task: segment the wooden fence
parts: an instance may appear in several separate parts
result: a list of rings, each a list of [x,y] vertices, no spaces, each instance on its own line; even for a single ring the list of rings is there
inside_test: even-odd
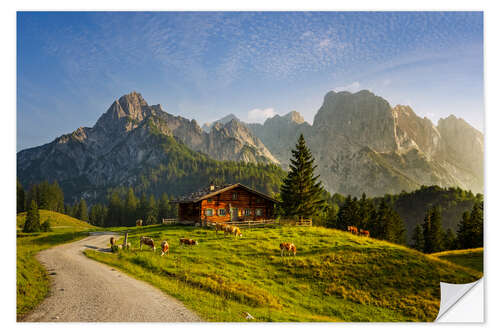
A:
[[[283,219],[277,220],[279,219],[267,219],[269,220],[243,221],[237,221],[225,222],[225,224],[233,225],[242,228],[254,228],[274,226],[282,225],[305,226],[312,226],[312,219],[293,220]],[[213,227],[217,224],[214,222],[206,222],[201,225]]]
[[[171,218],[167,219],[163,218],[162,220],[162,224],[164,225],[175,224],[177,223],[177,219],[175,218]]]
[[[302,226],[312,226],[312,219],[298,219],[300,220],[292,219],[280,219],[279,224],[282,225]]]

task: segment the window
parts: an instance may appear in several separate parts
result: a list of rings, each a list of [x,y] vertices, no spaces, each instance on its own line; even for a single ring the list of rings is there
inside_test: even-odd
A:
[[[218,209],[218,215],[221,216],[225,216],[226,214],[226,210],[224,209]]]
[[[205,215],[208,216],[213,216],[213,209],[209,208],[207,210],[206,208]]]
[[[232,193],[232,200],[238,200],[238,193]]]
[[[256,199],[257,204],[258,203],[262,203],[262,198],[258,197]]]
[[[245,208],[244,213],[245,216],[250,216],[251,214],[251,209],[247,208]]]
[[[207,201],[209,203],[213,202],[212,201],[212,198],[208,198]]]
[[[262,216],[262,209],[256,209],[255,212],[256,216]]]

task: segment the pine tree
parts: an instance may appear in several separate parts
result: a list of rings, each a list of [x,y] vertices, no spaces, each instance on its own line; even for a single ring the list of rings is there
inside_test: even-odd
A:
[[[453,231],[452,231],[449,227],[443,237],[443,250],[454,250],[456,247],[456,236]]]
[[[415,249],[419,251],[424,251],[425,242],[423,232],[421,225],[417,224],[417,225],[414,230],[412,238],[412,242],[411,246]]]
[[[136,197],[132,188],[129,188],[127,194],[125,201],[125,205],[124,210],[125,216],[124,218],[128,226],[134,226],[137,216],[137,211],[138,201]]]
[[[170,204],[167,193],[163,193],[159,201],[158,208],[158,218],[160,223],[163,218],[170,218],[171,216],[171,211]]]
[[[427,212],[425,217],[423,226],[424,244],[424,253],[430,253],[442,251],[443,247],[443,236],[441,216],[441,212],[440,207],[434,206]]]
[[[17,180],[17,195],[16,193],[17,201],[17,213],[19,213],[25,211],[25,192],[19,180]]]
[[[89,221],[88,212],[88,208],[85,200],[83,199],[81,199],[77,206],[75,217],[83,221]]]
[[[122,216],[123,204],[121,199],[117,191],[113,190],[115,191],[112,191],[109,198],[109,202],[105,226],[118,226],[123,225],[122,222]]]
[[[433,247],[431,233],[431,222],[430,215],[431,217],[430,211],[427,211],[425,217],[424,216],[424,221],[422,225],[424,240],[424,251],[422,252],[429,253],[433,252]]]
[[[155,197],[152,195],[150,195],[147,205],[145,219],[145,223],[148,225],[155,224],[158,219],[158,209],[156,203]]]
[[[462,249],[479,247],[483,246],[483,203],[476,202],[470,212],[467,211],[463,213],[462,219],[459,224],[457,239],[458,247]]]
[[[290,170],[281,187],[281,192],[282,206],[286,216],[302,218],[309,218],[316,215],[325,208],[325,203],[322,197],[323,188],[321,182],[318,181],[319,175],[315,176],[314,172],[317,166],[314,163],[314,159],[301,133],[295,148],[292,152],[293,157],[290,161]]]
[[[40,223],[40,217],[39,213],[38,206],[35,200],[32,200],[30,203],[25,222],[23,229],[23,232],[29,233],[34,232],[39,232],[41,228]]]
[[[443,236],[441,212],[441,208],[438,206],[434,206],[434,207],[431,212],[431,231],[433,246],[433,252],[438,252],[443,250]]]

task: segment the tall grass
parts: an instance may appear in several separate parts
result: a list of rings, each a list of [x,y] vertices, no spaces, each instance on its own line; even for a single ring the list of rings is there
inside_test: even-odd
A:
[[[102,253],[90,250],[85,251],[87,256],[118,268],[131,275],[148,282],[180,300],[207,321],[245,321],[244,313],[248,312],[259,321],[433,321],[439,311],[439,282],[464,283],[473,281],[480,277],[481,273],[391,243],[355,236],[341,231],[316,227],[286,227],[246,230],[242,239],[215,234],[214,230],[175,226],[153,226],[138,228],[130,228],[129,238],[133,249],[115,254]],[[161,257],[149,250],[138,251],[139,237],[142,235],[153,237],[155,241],[168,240],[171,246],[170,255]],[[282,240],[294,242],[298,250],[297,257],[280,257],[279,244]],[[198,240],[199,246],[183,247],[178,244],[179,237],[189,237]]]

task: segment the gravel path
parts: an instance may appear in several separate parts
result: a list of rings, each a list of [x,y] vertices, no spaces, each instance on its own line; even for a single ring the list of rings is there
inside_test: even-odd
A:
[[[40,252],[36,258],[45,266],[52,278],[51,292],[38,308],[25,317],[23,321],[36,322],[174,322],[201,321],[198,316],[184,307],[182,303],[146,283],[135,279],[110,267],[85,257],[82,251],[87,248],[101,250],[109,247],[110,233],[96,233],[82,240],[54,247]]]

